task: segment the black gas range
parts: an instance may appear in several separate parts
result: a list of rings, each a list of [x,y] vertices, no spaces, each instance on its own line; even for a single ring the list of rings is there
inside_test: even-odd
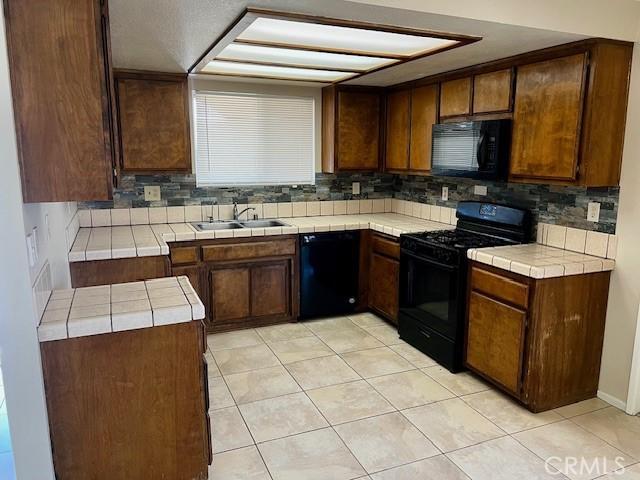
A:
[[[529,240],[531,222],[529,211],[497,204],[474,202],[459,202],[456,214],[459,221],[455,229],[419,233],[405,234],[400,237],[401,257],[399,326],[400,337],[451,371],[456,372],[463,369],[464,321],[466,312],[467,264],[467,249],[524,243]]]

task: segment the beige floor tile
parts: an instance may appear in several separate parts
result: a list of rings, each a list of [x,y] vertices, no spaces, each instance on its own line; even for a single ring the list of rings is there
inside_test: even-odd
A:
[[[246,403],[275,397],[300,391],[300,387],[286,370],[281,366],[273,367],[235,374],[226,376],[225,379],[233,396],[238,404]]]
[[[395,412],[380,416],[365,419],[340,425],[334,428],[369,474],[426,458],[439,454],[438,450],[421,432],[399,413]]]
[[[276,357],[266,344],[222,350],[212,352],[219,368],[223,375],[231,374],[279,365],[281,364]]]
[[[572,418],[574,422],[601,438],[613,446],[634,457],[640,461],[640,417],[628,415],[622,411],[614,407],[609,408]]]
[[[372,378],[368,381],[371,385],[399,410],[410,408],[454,397],[454,394],[442,386],[419,370],[413,370],[404,372]]]
[[[640,463],[629,467],[624,467],[614,472],[598,478],[600,480],[640,480]]]
[[[354,382],[335,385],[307,391],[310,398],[332,425],[338,424],[394,411],[393,406],[388,402],[366,382],[361,380]]]
[[[424,374],[425,373],[458,396],[467,395],[492,389],[488,384],[481,380],[470,372],[461,372],[454,374],[450,372],[445,368],[440,366],[436,366],[423,369]]]
[[[390,346],[390,348],[414,365],[415,367],[419,368],[430,367],[436,365],[436,362],[429,357],[410,345],[404,342]]]
[[[244,448],[225,452],[220,454],[214,455],[213,463],[209,468],[209,480],[272,480],[261,457],[255,446],[251,446]]]
[[[288,324],[283,324],[257,328],[256,331],[265,342],[273,342],[313,336],[313,332],[308,329],[301,323],[286,323]]]
[[[336,384],[349,382],[360,379],[360,376],[337,355],[324,357],[307,360],[286,365],[287,369],[300,385],[303,390],[307,390]]]
[[[207,364],[208,376],[209,378],[214,377],[220,377],[221,373],[215,362],[213,355],[208,351],[205,355],[205,359]]]
[[[207,342],[211,350],[213,351],[250,346],[264,343],[261,337],[252,329],[246,329],[248,330],[243,330],[225,333],[208,335]]]
[[[462,472],[459,468],[444,455],[437,456],[373,474],[371,480],[467,480],[470,478]]]
[[[553,410],[564,418],[569,418],[599,410],[611,406],[608,403],[596,397],[594,398],[557,408]]]
[[[269,346],[283,364],[286,364],[319,357],[334,355],[334,352],[315,336],[282,341],[270,343]]]
[[[507,434],[474,410],[457,397],[432,404],[403,411],[402,413],[436,445],[441,451],[446,452],[466,447],[506,435]]]
[[[274,480],[348,480],[360,477],[366,473],[338,436],[332,429],[328,428],[271,441],[259,445],[259,449],[272,475]]]
[[[229,391],[225,382],[222,377],[214,377],[208,379],[210,410],[214,410],[235,405],[235,402]]]
[[[474,480],[541,480],[566,479],[566,477],[551,469],[547,470],[544,461],[528,450],[511,437],[500,438],[469,447],[447,454],[450,459],[469,476]]]
[[[262,442],[327,427],[328,424],[310,400],[302,391],[301,392],[275,398],[240,405],[240,410],[256,442]]]
[[[400,339],[397,328],[389,325],[383,325],[385,326],[371,327],[366,329],[367,332],[373,336],[386,345],[393,345],[405,343]]]
[[[346,316],[344,317],[338,317],[315,320],[303,322],[303,325],[314,333],[317,334],[334,330],[343,330],[347,329],[352,330],[356,330],[359,328]]]
[[[415,368],[409,362],[387,347],[383,347],[342,354],[342,358],[362,377],[367,378],[395,373],[411,370]]]
[[[621,466],[635,463],[635,459],[626,455],[569,420],[540,427],[515,434],[514,438],[537,455],[544,459],[572,480],[592,479],[615,470]],[[585,461],[592,469],[582,469],[572,463],[575,458],[580,462]]]
[[[527,410],[505,395],[493,390],[489,390],[462,397],[465,402],[478,411],[487,418],[508,433],[513,433],[537,427],[558,421],[563,419],[557,413],[550,411],[534,414]]]
[[[213,450],[214,454],[255,444],[237,407],[234,406],[210,412],[211,434],[213,442]]]
[[[364,329],[375,327],[384,326],[388,325],[388,322],[374,314],[369,312],[364,313],[356,314],[348,316],[351,321],[358,326]]]
[[[381,342],[364,330],[354,325],[351,329],[334,329],[318,332],[317,335],[332,349],[337,353],[344,353],[384,346]]]

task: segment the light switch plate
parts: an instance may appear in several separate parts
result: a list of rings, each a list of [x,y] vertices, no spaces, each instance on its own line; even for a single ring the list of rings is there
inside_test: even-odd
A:
[[[360,193],[360,183],[358,182],[352,182],[352,194],[355,195],[359,195]]]
[[[587,221],[594,222],[599,222],[600,210],[600,203],[598,202],[589,202],[588,204],[587,217]]]
[[[449,191],[448,187],[447,186],[443,186],[442,188],[442,192],[441,197],[442,201],[448,201]]]
[[[158,186],[145,186],[144,189],[145,201],[157,201],[161,200],[161,196],[160,187]]]
[[[487,187],[483,185],[475,185],[474,188],[474,194],[480,196],[486,196],[487,194]]]
[[[34,240],[33,233],[31,233],[26,236],[26,239],[28,254],[29,263],[30,267],[34,267],[36,263],[36,254],[34,246]]]

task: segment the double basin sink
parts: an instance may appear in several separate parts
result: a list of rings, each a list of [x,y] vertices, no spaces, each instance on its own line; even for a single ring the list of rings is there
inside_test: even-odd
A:
[[[223,230],[249,228],[260,228],[284,226],[289,226],[286,223],[276,219],[271,220],[251,220],[243,221],[237,220],[206,222],[195,222],[191,223],[198,231]]]

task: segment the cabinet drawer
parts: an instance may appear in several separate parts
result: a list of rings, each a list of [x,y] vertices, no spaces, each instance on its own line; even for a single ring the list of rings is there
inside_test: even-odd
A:
[[[399,259],[400,255],[400,248],[399,243],[385,238],[377,235],[374,235],[372,239],[372,251],[376,253],[390,257],[395,259]]]
[[[275,256],[281,256],[294,255],[296,250],[296,241],[293,239],[280,240],[263,241],[247,243],[216,245],[209,245],[202,247],[203,261],[218,261],[237,260]]]
[[[529,287],[527,284],[520,283],[510,278],[502,276],[484,269],[473,266],[471,274],[471,286],[472,290],[478,291],[525,309],[528,307]]]
[[[196,246],[190,247],[178,247],[170,249],[171,259],[172,265],[176,265],[196,263],[199,259],[199,248]]]

